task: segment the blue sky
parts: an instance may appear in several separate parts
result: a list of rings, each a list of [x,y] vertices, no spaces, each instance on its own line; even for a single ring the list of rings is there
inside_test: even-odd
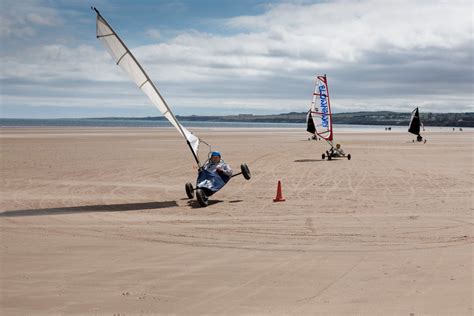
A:
[[[0,5],[0,78],[1,104],[0,117],[37,118],[119,116],[159,116],[159,112],[115,64],[95,36],[95,14],[89,6],[96,6],[140,61],[175,113],[182,115],[214,115],[248,113],[261,114],[308,110],[315,74],[328,74],[333,110],[337,112],[371,110],[409,111],[416,105],[424,111],[442,112],[473,111],[473,1],[379,1],[371,0],[349,1],[249,1],[110,1],[23,1],[1,0]]]

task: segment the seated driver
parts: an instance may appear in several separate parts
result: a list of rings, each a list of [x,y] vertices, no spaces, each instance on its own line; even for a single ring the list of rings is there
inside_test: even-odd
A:
[[[221,158],[221,154],[215,150],[211,155],[207,162],[201,167],[196,184],[196,186],[202,190],[207,195],[205,196],[210,196],[214,193],[221,189],[230,179],[232,175],[232,170],[229,165],[224,162]]]
[[[341,157],[345,156],[345,154],[340,144],[336,144],[336,147],[332,147],[329,153],[330,153],[332,157]]]
[[[221,158],[221,154],[217,151],[213,151],[209,160],[203,165],[203,169],[212,173],[217,173],[221,176],[228,177],[230,178],[232,176],[233,172],[230,166],[222,159]]]

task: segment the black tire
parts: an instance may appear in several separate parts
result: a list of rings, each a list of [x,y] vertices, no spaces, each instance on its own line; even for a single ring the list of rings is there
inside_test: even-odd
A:
[[[327,159],[329,160],[333,160],[332,159],[331,155],[328,155]]]
[[[245,164],[241,164],[241,170],[242,174],[246,180],[250,180],[251,176],[250,170],[249,169],[247,165],[247,164],[243,163]]]
[[[348,154],[347,157],[348,160],[351,160],[351,154]]]
[[[204,191],[200,189],[196,189],[196,198],[198,202],[201,207],[205,207],[208,206],[208,198]]]
[[[186,183],[185,188],[186,193],[188,198],[190,199],[194,198],[194,192],[193,185],[190,183]]]
[[[322,156],[322,160],[323,160],[327,157],[326,156],[323,152]]]

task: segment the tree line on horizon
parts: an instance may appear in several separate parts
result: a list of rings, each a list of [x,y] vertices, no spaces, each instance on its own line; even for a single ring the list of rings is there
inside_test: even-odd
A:
[[[380,125],[404,126],[409,124],[411,113],[401,112],[381,111],[369,112],[365,112],[337,113],[333,113],[333,124],[340,124]],[[226,122],[244,122],[267,123],[302,123],[306,122],[306,116],[307,112],[291,112],[287,113],[265,115],[243,114],[232,115],[212,116],[190,115],[189,116],[177,115],[178,119],[184,121],[203,121]],[[425,126],[441,126],[474,127],[474,112],[456,113],[436,113],[429,112],[420,114],[421,120]],[[164,120],[164,116],[148,117],[140,118],[146,120]]]

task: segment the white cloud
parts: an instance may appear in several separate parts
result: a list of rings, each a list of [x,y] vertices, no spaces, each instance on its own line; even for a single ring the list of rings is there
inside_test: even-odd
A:
[[[145,31],[146,35],[153,39],[160,39],[161,37],[161,32],[159,30],[155,29],[149,29]]]
[[[106,52],[97,50],[94,46],[82,45],[75,48],[70,48],[59,44],[42,46],[35,50],[21,53],[16,56],[10,56],[6,59],[0,72],[0,79],[25,79],[30,81],[41,82],[45,83],[56,80],[73,81],[79,80],[100,81],[127,81],[118,68],[114,66]]]
[[[15,38],[27,38],[32,37],[37,34],[41,27],[48,27],[57,26],[63,24],[63,21],[60,17],[56,9],[43,6],[37,1],[26,0],[20,2],[16,1],[11,3],[6,3],[2,4],[0,16],[0,39]]]
[[[410,109],[415,102],[433,111],[473,110],[473,84],[473,40],[472,5],[470,1],[392,1],[384,2],[369,0],[364,1],[340,1],[316,3],[297,2],[272,5],[262,15],[234,17],[224,21],[222,27],[233,31],[232,35],[218,35],[192,30],[183,31],[172,39],[156,44],[130,47],[173,108],[184,106],[199,108],[232,107],[255,109],[286,109],[290,111],[306,111],[315,73],[327,73],[332,90],[333,108],[338,111],[391,109],[396,111]],[[37,47],[5,56],[0,74],[1,79],[30,80],[47,84],[54,81],[85,82],[88,86],[120,83],[119,87],[107,86],[111,96],[103,101],[113,104],[113,96],[122,93],[129,81],[98,43],[96,48],[88,43],[73,47],[59,43]],[[51,26],[47,23],[61,23],[53,11],[46,10],[49,14],[37,15],[32,12],[20,21],[7,20],[0,23],[0,36],[7,36],[13,27],[23,30],[24,35],[28,35],[28,25]],[[147,104],[146,97],[139,94],[131,81],[128,88],[132,96],[125,103]],[[158,29],[148,29],[145,35],[154,39],[162,39]],[[84,103],[90,104],[85,89]],[[127,30],[115,29],[120,35]],[[452,109],[445,109],[448,102]],[[52,98],[45,101],[55,103]],[[115,99],[118,104],[124,100]]]
[[[50,26],[54,26],[59,24],[58,18],[55,13],[56,12],[36,12],[34,13],[30,13],[26,15],[26,21],[31,22],[31,24],[38,25]]]

